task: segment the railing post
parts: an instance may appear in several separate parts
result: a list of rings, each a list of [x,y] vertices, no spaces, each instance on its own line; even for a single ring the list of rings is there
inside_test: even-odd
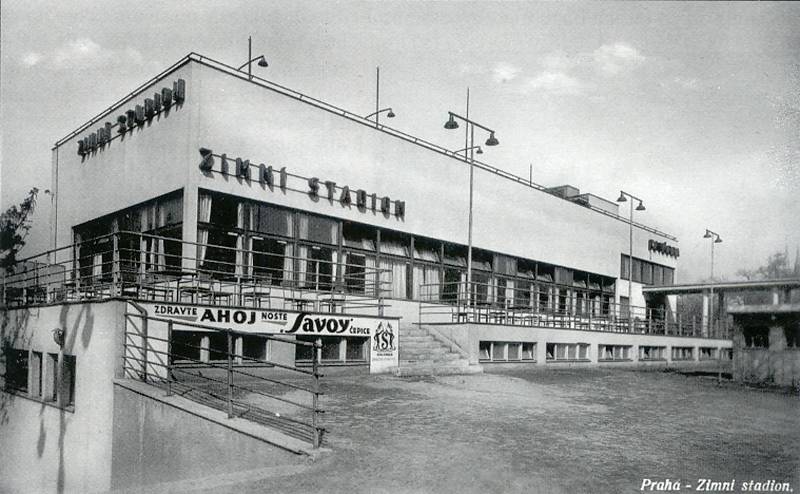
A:
[[[141,375],[143,382],[147,382],[148,372],[148,349],[149,345],[148,336],[148,318],[142,318],[142,362],[143,367]]]
[[[172,339],[173,331],[173,321],[169,321],[167,328],[167,353],[166,357],[167,359],[167,391],[166,395],[171,397],[172,393],[172,373],[173,351]]]
[[[313,385],[314,387],[312,399],[312,416],[313,438],[313,448],[319,448],[321,441],[318,420],[318,410],[319,384],[318,361],[318,351],[317,346],[319,343],[315,340],[313,348],[312,368],[314,381]]]
[[[233,396],[234,392],[233,375],[233,338],[231,330],[227,328],[226,332],[227,336],[227,370],[228,392],[228,418],[233,418],[234,415],[233,410]]]

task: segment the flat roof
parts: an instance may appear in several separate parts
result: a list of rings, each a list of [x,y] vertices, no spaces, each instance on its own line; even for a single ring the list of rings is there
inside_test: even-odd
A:
[[[790,279],[747,281],[683,284],[667,286],[643,286],[643,293],[663,293],[670,294],[693,293],[700,293],[709,289],[731,291],[739,291],[769,288],[796,288],[800,287],[800,278],[794,278]]]
[[[468,164],[472,163],[467,158],[439,145],[365,118],[359,115],[255,75],[248,75],[231,66],[196,53],[192,52],[136,88],[88,121],[56,142],[53,151],[79,134],[84,132],[111,113],[121,107],[125,102],[141,93],[149,86],[190,62],[195,62],[237,78],[284,95],[358,123]],[[576,207],[581,207],[634,226],[650,233],[678,242],[675,236],[640,223],[631,221],[625,217],[590,204],[580,204],[555,194],[551,189],[524,178],[478,160],[471,161],[477,167],[523,185],[558,198]]]

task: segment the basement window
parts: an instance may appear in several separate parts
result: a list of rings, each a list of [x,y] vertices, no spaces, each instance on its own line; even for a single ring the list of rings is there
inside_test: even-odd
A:
[[[602,345],[598,345],[598,361],[631,361],[631,346],[623,345]]]
[[[639,360],[644,361],[662,360],[666,360],[666,347],[662,346],[639,346]]]
[[[672,361],[680,361],[693,360],[694,356],[694,347],[672,347]]]
[[[716,358],[716,348],[710,347],[700,347],[698,350],[698,354],[699,360],[712,360]]]
[[[588,357],[589,345],[585,343],[546,343],[546,359],[548,362],[563,361],[589,361]]]
[[[29,351],[7,347],[4,349],[5,357],[5,370],[4,379],[5,383],[4,388],[7,391],[13,392],[28,393]]]
[[[510,342],[488,341],[479,341],[479,360],[482,362],[535,362],[535,342]]]
[[[747,327],[743,328],[744,344],[745,348],[769,348],[769,329],[766,327]]]

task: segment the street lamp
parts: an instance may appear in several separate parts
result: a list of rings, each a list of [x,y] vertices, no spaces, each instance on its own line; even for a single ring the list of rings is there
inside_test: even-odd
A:
[[[252,62],[258,60],[258,66],[263,67],[268,67],[268,64],[263,54],[252,58],[252,39],[249,35],[248,40],[248,61],[241,65],[235,70],[242,70],[246,65],[248,69],[248,78],[252,78],[251,67]]]
[[[629,332],[633,332],[632,307],[632,291],[633,273],[632,268],[633,250],[633,210],[634,212],[633,202],[631,202],[630,207],[629,234],[629,257],[628,302],[628,310]],[[639,202],[638,206],[634,209],[637,211],[645,211],[646,209],[641,199],[631,194],[621,190],[617,202],[626,202],[628,197]]]
[[[469,91],[467,94],[467,117],[461,116],[453,112],[448,112],[449,119],[444,123],[444,128],[450,130],[459,129],[457,119],[467,123],[467,134],[469,137],[466,147],[456,152],[464,152],[465,158],[468,158],[470,167],[469,182],[469,209],[468,232],[467,275],[467,303],[470,304],[472,299],[472,244],[473,222],[473,201],[474,167],[474,157],[475,149],[478,149],[478,154],[482,154],[482,147],[474,145],[474,131],[476,126],[488,132],[489,136],[485,143],[486,146],[497,146],[499,143],[495,136],[495,131],[468,118],[469,102]]]
[[[481,146],[471,146],[473,147],[464,148],[454,151],[453,150],[453,154],[458,154],[462,152],[472,150],[470,149],[475,149],[475,154],[483,154],[483,151]]]
[[[368,119],[373,116],[377,117],[376,118],[376,125],[378,122],[378,116],[380,113],[387,112],[387,118],[394,118],[396,115],[393,111],[391,107],[386,107],[388,108],[381,109],[372,113],[369,114],[363,117],[364,119]]]
[[[711,239],[711,255],[710,278],[710,294],[709,317],[709,330],[713,332],[714,306],[714,289],[713,285],[714,273],[714,244],[723,242],[720,235],[706,228],[703,238]]]

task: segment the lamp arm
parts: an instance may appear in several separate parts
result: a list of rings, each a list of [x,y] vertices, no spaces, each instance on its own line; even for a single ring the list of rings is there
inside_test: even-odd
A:
[[[365,119],[367,119],[380,113],[391,110],[391,107],[386,107],[388,108],[385,108],[369,114],[363,117]]]
[[[263,56],[264,55],[260,55],[258,56],[253,58],[243,64],[236,69],[237,71],[242,69],[249,64],[257,60]]]

